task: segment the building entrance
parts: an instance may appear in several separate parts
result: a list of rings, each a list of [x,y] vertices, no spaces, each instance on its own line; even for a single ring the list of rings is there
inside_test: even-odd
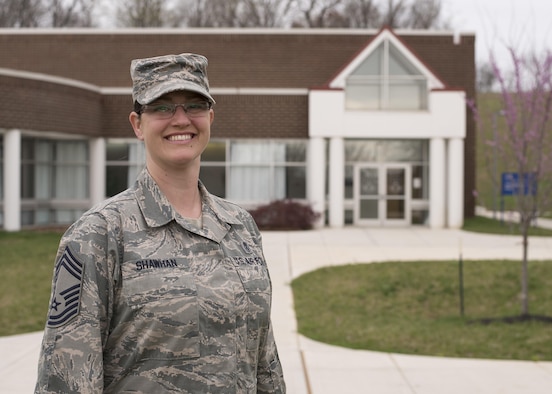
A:
[[[389,226],[407,226],[411,224],[411,197],[410,193],[411,171],[410,165],[385,163],[381,164],[356,164],[354,175],[354,223],[362,225]]]

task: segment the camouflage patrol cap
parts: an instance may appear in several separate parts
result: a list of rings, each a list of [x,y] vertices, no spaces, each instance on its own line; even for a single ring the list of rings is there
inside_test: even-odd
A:
[[[133,84],[133,90],[132,94],[133,100],[141,104],[148,104],[163,95],[170,92],[182,90],[190,91],[198,93],[202,95],[212,103],[216,103],[209,93],[209,84],[206,70],[208,62],[205,56],[189,53],[184,53],[177,55],[169,55],[140,59],[132,60],[130,71]]]

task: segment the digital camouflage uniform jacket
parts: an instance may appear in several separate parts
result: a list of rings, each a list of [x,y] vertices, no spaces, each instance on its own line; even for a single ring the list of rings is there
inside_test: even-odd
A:
[[[49,314],[43,341],[38,370],[37,393],[259,393],[285,393],[285,385],[270,322],[271,284],[262,249],[260,234],[253,220],[245,210],[208,193],[200,182],[203,211],[203,229],[196,229],[176,212],[145,169],[133,187],[85,213],[62,237],[56,261]]]

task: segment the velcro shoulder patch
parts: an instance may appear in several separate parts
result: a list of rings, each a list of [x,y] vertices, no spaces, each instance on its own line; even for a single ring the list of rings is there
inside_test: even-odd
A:
[[[68,247],[66,247],[65,251],[56,264],[54,275],[54,287],[52,293],[52,297],[47,322],[47,326],[51,328],[57,328],[66,324],[78,314],[80,309],[80,301],[82,290],[83,268],[83,264],[76,259]]]

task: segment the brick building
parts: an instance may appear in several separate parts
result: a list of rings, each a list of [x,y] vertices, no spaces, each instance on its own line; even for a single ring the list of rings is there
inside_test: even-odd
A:
[[[474,212],[475,166],[475,127],[466,105],[466,98],[475,97],[474,35],[443,32],[384,30],[240,30],[200,29],[82,30],[0,29],[0,164],[0,223],[4,229],[71,223],[91,205],[128,187],[144,164],[144,150],[127,121],[132,108],[129,69],[131,59],[172,53],[193,52],[207,56],[211,92],[217,101],[211,142],[202,158],[201,178],[211,192],[250,208],[280,198],[302,199],[324,214],[319,225],[340,226],[344,225],[458,227]]]

